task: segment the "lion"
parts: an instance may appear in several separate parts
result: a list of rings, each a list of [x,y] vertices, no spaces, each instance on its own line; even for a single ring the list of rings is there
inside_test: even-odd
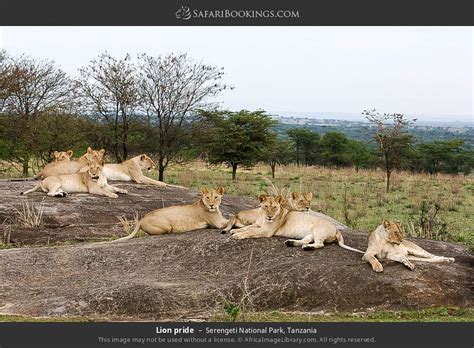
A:
[[[229,221],[228,225],[220,232],[224,234],[230,231],[234,228],[240,228],[251,225],[256,223],[258,219],[263,213],[261,207],[245,210],[239,212],[233,215]],[[283,200],[282,205],[285,208],[291,211],[300,211],[302,212],[310,210],[313,193],[311,192],[302,194],[298,192],[292,192],[288,198]],[[258,199],[260,203],[267,197],[263,194],[258,196]]]
[[[78,173],[53,176],[49,176],[43,180],[32,189],[20,193],[22,196],[41,189],[42,191],[47,193],[48,196],[57,197],[64,197],[70,193],[88,193],[106,196],[112,198],[116,198],[119,196],[115,193],[127,193],[127,191],[109,185],[103,173],[103,161],[99,162],[89,162],[86,166],[82,167]]]
[[[360,250],[345,245],[343,237],[340,231],[338,231],[335,225],[326,219],[303,212],[291,211],[281,206],[284,199],[281,195],[277,196],[265,196],[261,203],[261,208],[263,213],[259,218],[257,223],[243,228],[233,234],[233,238],[237,239],[256,238],[266,238],[274,236],[281,236],[291,238],[285,241],[285,246],[300,246],[305,250],[311,250],[324,247],[324,243],[336,241],[340,247],[363,254]]]
[[[416,266],[410,261],[436,262],[455,262],[454,258],[434,255],[426,251],[411,241],[404,239],[400,224],[399,222],[393,222],[389,220],[384,220],[382,224],[369,234],[368,241],[368,247],[362,258],[365,261],[369,262],[375,272],[383,272],[383,267],[377,259],[386,259],[402,263],[402,264],[412,271]]]
[[[142,154],[134,157],[122,163],[118,164],[105,164],[104,169],[104,174],[108,180],[127,181],[133,181],[137,183],[150,184],[162,187],[167,186],[166,184],[160,181],[149,178],[143,175],[142,170],[146,170],[150,171],[156,164],[146,154]]]
[[[155,210],[146,214],[143,218],[139,220],[132,233],[125,237],[120,238],[110,242],[120,242],[131,239],[141,230],[150,235],[158,235],[170,233],[181,233],[211,227],[218,228],[222,228],[227,225],[228,220],[224,218],[219,208],[221,203],[222,196],[225,188],[219,187],[215,189],[202,188],[201,191],[202,196],[198,201],[188,205],[176,206],[172,206]]]
[[[66,151],[54,151],[53,155],[54,157],[53,162],[69,161],[73,154],[73,150],[70,150]]]
[[[104,155],[105,151],[104,149],[98,150],[93,150],[90,146],[84,155],[77,160],[67,161],[53,162],[48,164],[39,172],[33,177],[36,179],[42,179],[46,178],[50,176],[54,176],[66,174],[71,174],[79,172],[82,168],[87,166],[89,162],[98,162],[102,160]]]

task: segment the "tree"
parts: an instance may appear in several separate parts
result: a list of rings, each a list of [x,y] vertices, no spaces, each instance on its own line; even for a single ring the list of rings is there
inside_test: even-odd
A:
[[[131,59],[128,54],[122,59],[115,59],[107,53],[100,54],[97,60],[92,60],[89,65],[80,69],[81,78],[77,80],[77,85],[84,100],[84,104],[86,108],[85,112],[90,115],[96,116],[107,126],[106,133],[107,142],[109,143],[117,162],[121,162],[127,159],[128,153],[130,129],[130,125],[139,105],[139,100],[138,85],[135,66],[131,63]]]
[[[454,139],[452,140],[440,140],[418,144],[416,148],[420,165],[419,169],[427,172],[431,174],[435,174],[441,172],[453,174],[457,174],[460,172],[469,173],[472,168],[472,164],[471,155],[468,151],[464,149],[464,140],[460,139]]]
[[[311,165],[316,163],[319,159],[319,155],[320,135],[317,133],[311,130],[303,128],[292,128],[287,131],[288,136],[292,141],[294,146],[296,157],[296,162],[299,167],[302,157],[304,165]]]
[[[250,112],[252,111],[242,110],[238,112],[231,112],[227,111],[203,113],[202,115],[210,125],[210,131],[206,135],[207,142],[206,146],[208,158],[211,164],[218,164],[225,163],[232,168],[232,179],[236,181],[236,174],[238,166],[250,167],[256,164],[259,160],[263,160],[265,152],[272,136],[269,129],[276,123],[261,110]]]
[[[2,53],[2,84],[7,84],[7,92],[0,93],[0,105],[4,114],[14,119],[15,128],[12,136],[16,145],[16,156],[22,163],[23,176],[28,176],[30,159],[36,138],[36,133],[32,125],[37,118],[44,114],[67,108],[72,100],[71,94],[72,86],[71,81],[63,71],[55,66],[54,62],[45,60],[41,61],[24,55],[17,57],[6,56]]]
[[[323,163],[329,166],[334,165],[337,167],[347,166],[350,165],[350,161],[349,148],[350,141],[343,133],[331,131],[326,133],[321,139],[322,155]]]
[[[368,145],[364,142],[359,141],[350,139],[348,144],[348,148],[349,154],[348,154],[350,162],[355,168],[358,173],[360,168],[366,168],[370,167],[373,163],[372,159],[373,155]]]
[[[265,162],[267,162],[270,166],[272,174],[272,178],[275,178],[275,170],[277,165],[284,165],[290,163],[292,156],[292,145],[289,141],[282,139],[278,138],[272,134],[272,135],[269,139],[268,143],[264,150],[262,155]]]
[[[140,91],[143,109],[147,112],[149,122],[156,127],[157,142],[156,149],[158,160],[159,180],[163,182],[165,169],[171,160],[173,160],[184,146],[189,138],[191,124],[197,121],[196,114],[197,109],[205,109],[210,106],[209,99],[228,87],[220,82],[224,74],[223,69],[212,66],[194,62],[188,58],[186,54],[154,57],[144,54],[139,57],[140,64],[139,69]]]
[[[373,127],[370,131],[373,138],[379,146],[380,154],[383,164],[384,170],[386,174],[386,191],[390,192],[390,180],[393,170],[402,166],[406,160],[406,155],[410,148],[413,138],[411,135],[406,132],[406,128],[411,124],[417,120],[406,120],[403,114],[396,113],[390,114],[387,113],[381,114],[374,109],[370,110],[364,110],[362,114],[367,116],[366,117]]]

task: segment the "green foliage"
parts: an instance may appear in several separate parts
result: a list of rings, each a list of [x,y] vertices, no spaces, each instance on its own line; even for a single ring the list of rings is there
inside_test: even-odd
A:
[[[235,322],[239,317],[241,311],[240,306],[234,303],[230,302],[226,302],[224,305],[224,311],[228,320]]]
[[[233,178],[235,179],[236,170],[238,166],[251,167],[255,165],[259,160],[263,160],[267,146],[271,140],[270,128],[275,122],[261,110],[250,112],[252,111],[242,110],[238,112],[232,112],[226,111],[202,113],[204,120],[210,126],[203,141],[205,144],[204,148],[207,150],[208,159],[211,164],[217,164],[226,163],[229,167],[233,168]]]
[[[296,164],[312,165],[318,163],[320,157],[320,153],[319,149],[321,140],[319,134],[308,129],[292,128],[287,131],[288,136],[292,140],[295,151],[296,159]]]

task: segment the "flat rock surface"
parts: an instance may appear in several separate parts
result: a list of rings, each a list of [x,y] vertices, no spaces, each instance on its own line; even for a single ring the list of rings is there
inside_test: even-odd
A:
[[[140,237],[123,243],[111,244],[95,244],[91,242],[124,235],[124,230],[118,218],[123,217],[132,222],[135,215],[142,216],[148,211],[165,206],[190,203],[198,199],[199,193],[190,190],[177,188],[158,188],[144,185],[115,183],[130,192],[116,199],[75,193],[64,198],[51,198],[40,192],[21,198],[19,193],[35,184],[31,181],[15,182],[1,181],[0,222],[6,221],[2,226],[1,236],[9,228],[7,224],[26,200],[36,206],[44,205],[43,225],[35,228],[22,228],[11,226],[11,243],[22,248],[0,250],[0,313],[34,316],[92,316],[104,318],[135,320],[147,319],[166,320],[182,320],[208,317],[222,310],[224,303],[231,301],[243,305],[246,310],[325,311],[365,311],[379,309],[400,309],[450,305],[473,307],[473,256],[460,244],[414,239],[416,243],[432,253],[456,258],[456,262],[438,264],[417,262],[415,271],[411,271],[398,263],[383,261],[385,272],[377,274],[361,259],[361,255],[341,248],[334,244],[315,251],[286,247],[281,238],[235,240],[215,229],[208,229],[179,234]],[[225,216],[258,205],[254,199],[225,196],[221,208]],[[345,244],[361,249],[366,249],[367,233],[344,230]]]

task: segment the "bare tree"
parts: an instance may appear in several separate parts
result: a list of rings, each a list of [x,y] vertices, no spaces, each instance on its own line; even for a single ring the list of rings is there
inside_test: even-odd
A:
[[[416,119],[410,120],[406,119],[403,114],[396,113],[390,114],[387,113],[381,114],[374,109],[370,110],[364,110],[362,113],[374,127],[371,132],[374,140],[378,143],[383,162],[384,169],[386,174],[386,191],[390,192],[390,180],[393,170],[401,166],[404,152],[410,144],[413,137],[405,131],[408,126],[416,121]]]
[[[80,69],[81,78],[77,82],[80,91],[85,100],[87,111],[90,114],[97,117],[107,125],[111,131],[111,146],[117,162],[121,162],[127,159],[130,127],[131,122],[137,109],[139,96],[137,86],[136,69],[128,54],[122,59],[116,59],[107,53],[102,53],[96,60],[92,60],[89,65]]]
[[[193,112],[198,109],[209,107],[208,99],[217,94],[228,87],[220,82],[223,75],[223,69],[212,66],[194,62],[188,58],[186,54],[154,57],[144,54],[139,57],[140,64],[139,69],[140,88],[143,106],[147,113],[150,121],[157,129],[157,145],[159,180],[163,181],[165,169],[171,160],[176,157],[180,150],[185,146],[190,124],[194,121]]]
[[[35,134],[32,125],[36,118],[43,114],[64,108],[70,103],[71,82],[65,72],[55,66],[54,61],[42,60],[36,60],[27,56],[11,57],[3,53],[2,64],[2,92],[0,96],[0,105],[5,113],[16,118],[16,134],[21,150],[21,160],[23,164],[23,175],[28,176],[29,162],[35,140]]]

